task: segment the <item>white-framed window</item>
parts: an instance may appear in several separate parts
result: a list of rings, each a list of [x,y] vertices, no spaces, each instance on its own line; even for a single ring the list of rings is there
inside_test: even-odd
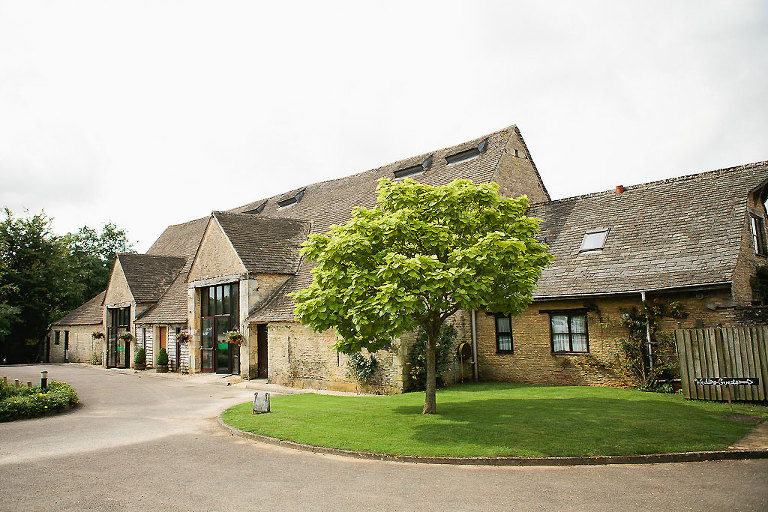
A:
[[[512,326],[511,317],[498,314],[495,315],[496,337],[496,349],[497,353],[508,353],[510,354],[514,352],[513,345]]]
[[[582,311],[560,311],[558,312],[550,312],[550,320],[552,352],[556,354],[561,353],[589,353],[588,333],[586,312]]]

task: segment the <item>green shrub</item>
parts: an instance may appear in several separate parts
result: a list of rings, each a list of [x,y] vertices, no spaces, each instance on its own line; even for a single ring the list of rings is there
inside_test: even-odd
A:
[[[78,402],[78,397],[74,389],[64,382],[50,381],[45,391],[39,386],[22,386],[18,388],[14,386],[0,383],[0,421],[10,421],[23,418],[30,418],[40,416],[50,412],[60,411],[69,406],[75,406]]]
[[[136,352],[134,360],[135,363],[141,365],[146,363],[146,353],[144,348],[139,348]]]
[[[617,356],[620,370],[625,380],[635,383],[640,390],[660,390],[665,393],[667,388],[659,389],[659,380],[673,378],[678,372],[678,362],[675,352],[674,340],[667,334],[659,333],[658,321],[665,317],[680,319],[688,316],[679,302],[665,302],[658,299],[653,299],[644,303],[641,309],[634,307],[622,310],[622,316],[619,324],[628,329],[628,339],[619,339],[619,352]],[[649,360],[648,347],[648,331],[650,331],[652,350],[652,360]]]
[[[411,348],[407,364],[409,381],[411,390],[422,390],[425,388],[426,376],[426,353],[427,335],[423,330],[419,330],[415,344]],[[456,349],[455,344],[455,339],[457,335],[456,328],[451,324],[444,324],[440,334],[436,342],[436,374],[438,384],[441,384],[441,376],[452,367],[453,362]]]
[[[365,383],[373,374],[377,366],[377,361],[372,354],[369,359],[359,353],[354,353],[349,356],[347,364],[347,375],[355,380],[359,383]]]
[[[168,356],[167,352],[165,348],[160,348],[157,358],[156,364],[160,366],[164,366],[168,365]]]

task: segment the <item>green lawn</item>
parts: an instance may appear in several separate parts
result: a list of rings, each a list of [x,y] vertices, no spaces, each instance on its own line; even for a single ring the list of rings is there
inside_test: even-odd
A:
[[[724,449],[749,431],[754,426],[725,419],[730,412],[727,404],[683,400],[680,396],[596,387],[557,387],[494,383],[482,383],[451,387],[437,392],[438,415],[420,415],[424,398],[423,393],[370,397],[345,397],[311,394],[276,396],[271,399],[271,414],[252,415],[250,402],[235,406],[222,413],[224,422],[242,430],[301,443],[353,450],[404,455],[443,456],[561,456],[639,454]],[[733,412],[768,418],[768,407],[735,403]]]

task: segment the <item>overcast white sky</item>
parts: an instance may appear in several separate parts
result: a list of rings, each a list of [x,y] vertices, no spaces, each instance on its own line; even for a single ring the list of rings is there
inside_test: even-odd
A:
[[[474,138],[514,123],[519,126],[552,197],[557,198],[768,159],[768,1],[513,2],[346,2],[106,1],[0,1],[0,206],[52,215],[58,233],[112,221],[126,230],[141,252],[168,226],[314,182],[343,176]]]

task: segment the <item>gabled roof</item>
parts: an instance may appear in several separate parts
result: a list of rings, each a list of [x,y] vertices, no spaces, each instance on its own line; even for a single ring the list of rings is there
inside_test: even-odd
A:
[[[208,222],[208,217],[198,219],[180,224],[168,226],[160,236],[147,251],[146,254],[155,255],[183,257],[194,256]]]
[[[169,226],[152,246],[147,254],[161,254],[185,256],[186,260],[181,270],[159,300],[137,320],[137,323],[146,324],[156,324],[187,323],[187,277],[199,245],[210,217],[206,217],[182,224]]]
[[[310,231],[310,221],[282,218],[271,218],[258,215],[223,212],[213,212],[212,216],[224,231],[248,272],[261,273],[294,274],[298,271],[300,259],[300,250]]]
[[[187,323],[187,272],[180,272],[156,304],[147,311],[139,318],[135,319],[137,324],[183,324]]]
[[[379,179],[383,178],[394,179],[394,171],[422,164],[431,157],[429,168],[420,174],[411,176],[414,180],[434,186],[447,184],[457,179],[467,179],[477,183],[487,183],[492,181],[508,143],[513,136],[523,138],[515,125],[458,145],[415,156],[350,176],[313,184],[267,198],[263,198],[228,211],[236,214],[253,211],[264,204],[259,216],[301,219],[312,221],[312,233],[326,233],[332,224],[342,224],[350,220],[352,210],[359,206],[369,208],[375,206],[377,197],[376,190]],[[478,157],[447,165],[445,157],[460,151],[479,146],[486,140],[487,145]],[[296,203],[281,207],[277,203],[294,196],[303,189],[303,194]],[[533,170],[545,196],[547,192],[534,165]],[[514,191],[517,195],[524,194],[525,190]]]
[[[103,320],[103,303],[106,291],[103,291],[88,301],[72,311],[57,321],[52,324],[55,326],[78,325],[91,325],[102,324]]]
[[[614,190],[558,200],[531,206],[529,215],[542,218],[540,238],[548,244],[555,259],[543,272],[534,292],[534,298],[559,297],[636,292],[663,289],[731,284],[746,223],[747,195],[768,180],[768,161],[752,164],[626,187],[624,193],[618,194]],[[578,253],[585,233],[596,228],[609,228],[603,251]]]
[[[259,322],[292,321],[294,318],[294,300],[288,295],[302,289],[306,288],[311,284],[313,276],[309,270],[311,267],[305,262],[302,267],[302,271],[295,275],[290,277],[281,287],[276,290],[270,298],[253,310],[249,311],[248,322]]]
[[[133,296],[137,303],[158,301],[171,283],[178,275],[185,265],[187,259],[182,257],[160,256],[145,254],[119,254],[118,259]]]
[[[229,211],[236,213],[252,212],[264,205],[258,214],[247,215],[283,218],[304,219],[312,222],[311,233],[326,233],[332,224],[345,224],[351,217],[352,210],[356,207],[373,208],[377,198],[376,188],[380,178],[394,179],[396,171],[423,164],[425,171],[408,177],[417,181],[435,186],[447,184],[457,179],[467,179],[477,183],[487,183],[494,180],[501,160],[512,137],[518,137],[535,176],[534,183],[540,188],[544,198],[548,195],[517,127],[512,126],[461,144],[412,157],[364,172],[341,178],[317,183],[268,198],[255,201]],[[251,321],[293,321],[293,300],[286,294],[305,288],[311,281],[310,265],[303,263],[296,274],[252,315]],[[480,147],[485,142],[482,150],[476,157],[450,164],[446,163],[446,157],[472,148]],[[279,203],[303,190],[301,199],[292,204],[280,208]],[[528,192],[512,188],[511,193],[519,195]]]

